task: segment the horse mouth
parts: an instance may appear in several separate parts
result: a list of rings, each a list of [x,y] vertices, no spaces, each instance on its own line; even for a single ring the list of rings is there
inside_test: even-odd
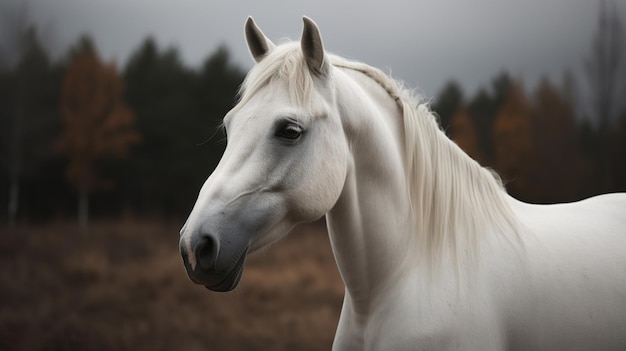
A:
[[[227,292],[232,290],[236,288],[239,283],[242,276],[245,259],[247,255],[248,250],[247,246],[235,264],[223,279],[219,283],[207,285],[208,284],[203,284],[207,289],[212,291],[219,292]]]

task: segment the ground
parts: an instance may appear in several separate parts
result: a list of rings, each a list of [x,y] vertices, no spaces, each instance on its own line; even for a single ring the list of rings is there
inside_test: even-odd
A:
[[[326,234],[320,227],[314,227],[295,233],[267,250],[249,257],[241,283],[235,291],[228,293],[214,293],[191,283],[185,273],[178,250],[178,232],[181,222],[124,220],[93,223],[87,232],[82,232],[72,223],[21,226],[16,229],[0,229],[0,350],[329,350],[337,324],[343,295],[343,286],[337,271]]]

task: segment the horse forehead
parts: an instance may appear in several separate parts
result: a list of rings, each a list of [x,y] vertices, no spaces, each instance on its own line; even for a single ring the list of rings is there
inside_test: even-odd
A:
[[[269,126],[277,118],[284,116],[295,116],[300,114],[299,109],[276,100],[262,99],[257,101],[250,101],[244,105],[232,111],[225,117],[224,122],[229,132],[234,129],[242,129],[242,128],[260,131],[263,126]]]
[[[274,84],[266,84],[268,85],[260,89],[250,96],[246,96],[245,91],[242,100],[225,116],[224,121],[226,125],[231,120],[245,118],[245,116],[263,114],[267,115],[271,111],[290,106],[292,105],[288,94],[288,89],[283,89],[280,85]]]
[[[224,124],[229,132],[234,129],[251,128],[259,131],[264,129],[264,126],[270,126],[276,119],[286,118],[297,121],[305,126],[317,118],[327,116],[327,111],[326,104],[315,103],[308,106],[300,106],[290,100],[288,96],[274,95],[259,95],[258,98],[252,98],[245,103],[237,106],[227,114],[224,120]]]
[[[242,99],[224,119],[224,123],[227,129],[231,127],[238,128],[260,126],[269,123],[277,118],[288,117],[299,121],[305,125],[318,117],[326,117],[333,108],[334,100],[328,96],[332,91],[320,91],[319,87],[313,87],[305,92],[294,93],[292,90],[297,88],[282,76],[276,76],[262,87],[247,96],[245,90]],[[294,96],[307,96],[306,103]]]

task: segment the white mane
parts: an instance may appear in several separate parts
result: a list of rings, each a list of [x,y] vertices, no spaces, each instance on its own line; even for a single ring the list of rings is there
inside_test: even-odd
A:
[[[418,243],[423,255],[435,263],[447,249],[458,262],[462,250],[474,258],[477,253],[481,235],[487,232],[511,233],[510,241],[517,241],[518,224],[507,200],[507,195],[497,175],[480,165],[466,154],[440,130],[435,116],[425,103],[420,103],[418,97],[381,71],[363,63],[350,61],[334,55],[325,55],[335,69],[346,69],[360,72],[377,82],[396,102],[403,112],[405,148],[405,171],[416,228],[419,234]],[[287,43],[277,47],[250,71],[240,90],[240,101],[244,102],[274,79],[286,80],[293,104],[305,107],[309,104],[314,86],[314,80],[302,56],[300,46],[295,43]]]

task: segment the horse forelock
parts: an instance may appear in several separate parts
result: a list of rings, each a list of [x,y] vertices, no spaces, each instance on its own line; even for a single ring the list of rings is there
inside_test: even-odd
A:
[[[240,89],[239,94],[240,98],[238,103],[243,104],[263,88],[275,80],[281,80],[286,82],[291,101],[294,105],[302,107],[308,107],[311,101],[311,97],[313,88],[313,78],[305,62],[299,45],[295,43],[287,43],[277,47],[266,56],[249,72]]]

